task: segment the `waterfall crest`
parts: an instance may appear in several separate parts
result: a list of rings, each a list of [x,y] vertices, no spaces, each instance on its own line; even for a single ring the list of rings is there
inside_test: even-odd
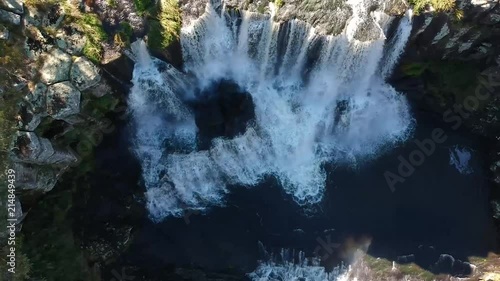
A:
[[[337,36],[319,36],[309,24],[295,20],[284,23],[273,22],[272,16],[229,10],[224,6],[219,12],[208,4],[205,14],[195,22],[181,31],[184,71],[180,72],[171,66],[150,57],[143,43],[136,43],[134,48],[138,61],[134,70],[133,87],[129,101],[136,127],[135,150],[142,164],[143,176],[147,190],[148,208],[153,220],[159,221],[169,216],[181,216],[186,209],[202,210],[215,205],[223,205],[228,185],[256,186],[265,176],[271,175],[277,178],[286,192],[300,205],[313,204],[321,201],[325,187],[326,172],[323,166],[326,162],[349,165],[374,156],[387,146],[406,139],[411,131],[413,123],[406,100],[384,81],[393,69],[411,31],[411,14],[402,19],[392,40],[388,43],[385,34],[392,19],[380,11],[370,11],[366,1],[349,0],[354,12],[343,33]],[[255,108],[255,121],[244,133],[234,138],[215,138],[209,150],[201,151],[196,148],[196,126],[193,115],[186,102],[197,98],[196,93],[223,79],[233,81],[252,96]]]

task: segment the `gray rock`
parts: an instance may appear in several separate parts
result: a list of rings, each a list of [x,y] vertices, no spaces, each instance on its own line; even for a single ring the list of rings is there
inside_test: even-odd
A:
[[[40,70],[40,75],[41,81],[47,84],[52,84],[63,81],[69,80],[69,73],[71,66],[72,61],[71,56],[57,48],[54,48],[51,52],[45,55],[43,65]]]
[[[74,62],[71,68],[70,77],[73,84],[81,91],[83,91],[89,88],[98,84],[101,79],[98,68],[94,64],[84,57],[78,57]]]
[[[70,34],[66,34],[66,32],[59,32],[56,36],[56,43],[58,47],[73,55],[81,55],[87,40],[85,36],[81,33],[73,29]]]
[[[4,22],[9,23],[15,25],[20,25],[21,19],[20,15],[16,14],[12,12],[7,11],[0,9],[0,22]]]
[[[0,27],[0,40],[8,40],[10,37],[10,33],[8,29],[4,27]]]
[[[47,86],[42,83],[39,83],[35,85],[25,97],[21,105],[20,111],[21,121],[18,127],[20,129],[28,131],[33,131],[37,128],[41,121],[43,117],[47,116],[47,106],[46,102]]]
[[[46,102],[47,87],[45,84],[41,83],[37,83],[34,87],[24,98],[25,101],[28,102],[36,113],[46,113],[46,109],[47,107]]]
[[[49,139],[38,137],[34,132],[23,132],[19,131],[16,134],[10,148],[10,158],[16,162],[41,165],[56,165],[65,166],[76,163],[78,162],[78,158],[73,152],[68,149],[64,149],[54,148]]]
[[[43,21],[44,17],[43,13],[35,7],[31,6],[29,7],[27,7],[25,16],[24,21],[25,21],[25,25],[29,25],[29,24],[37,27],[41,26]]]
[[[24,9],[23,6],[23,1],[19,0],[0,0],[0,8],[13,12],[17,14],[23,14]]]
[[[76,115],[80,112],[80,108],[81,94],[79,90],[74,87],[71,83],[66,81],[49,86],[47,92],[47,114],[56,119],[63,119],[72,115]]]
[[[20,113],[19,111],[20,120],[18,123],[18,129],[28,131],[34,131],[38,126],[41,122],[42,116],[39,114],[35,113],[30,105],[24,102],[23,102],[20,107]]]
[[[60,175],[63,170],[62,169],[54,168],[44,165],[46,166],[35,165],[23,163],[14,163],[13,168],[16,172],[16,188],[23,191],[35,191],[48,192],[54,188]]]

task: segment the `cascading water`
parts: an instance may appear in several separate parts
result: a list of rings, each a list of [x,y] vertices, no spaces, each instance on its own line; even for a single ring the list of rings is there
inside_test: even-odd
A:
[[[135,149],[142,164],[143,176],[147,191],[148,207],[152,220],[159,221],[168,216],[181,216],[186,209],[203,210],[210,206],[223,204],[227,184],[250,186],[258,184],[264,176],[273,175],[298,204],[314,204],[322,199],[326,177],[323,164],[327,162],[348,165],[376,155],[383,147],[408,138],[413,123],[406,100],[384,81],[393,69],[411,31],[410,13],[400,21],[397,33],[387,45],[385,34],[392,19],[378,10],[370,12],[368,1],[350,0],[354,15],[350,19],[343,33],[337,36],[319,36],[312,27],[298,20],[280,24],[273,21],[272,16],[223,9],[219,14],[211,5],[207,5],[205,14],[192,25],[181,30],[181,40],[185,72],[180,72],[169,65],[149,57],[144,43],[138,42],[134,47],[137,58],[130,101],[136,128]],[[214,139],[210,150],[200,151],[195,147],[197,130],[193,115],[186,102],[197,98],[196,92],[222,80],[231,80],[251,95],[255,106],[255,120],[244,133],[231,139],[221,138]]]

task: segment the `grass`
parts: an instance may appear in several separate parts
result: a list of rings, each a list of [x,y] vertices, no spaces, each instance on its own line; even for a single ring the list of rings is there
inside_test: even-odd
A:
[[[149,47],[156,50],[164,50],[170,46],[173,42],[179,39],[181,26],[181,13],[177,0],[160,0],[158,10],[155,19],[149,22],[148,43]]]
[[[456,0],[409,0],[409,2],[413,7],[413,9],[416,15],[417,15],[426,9],[427,6],[431,6],[438,12],[451,12],[455,10],[456,10]]]
[[[96,14],[89,13],[85,13],[78,17],[75,22],[80,30],[84,33],[86,38],[86,42],[83,49],[83,54],[92,61],[98,63],[102,60],[103,50],[102,43],[108,39],[107,35],[102,26],[102,23]]]

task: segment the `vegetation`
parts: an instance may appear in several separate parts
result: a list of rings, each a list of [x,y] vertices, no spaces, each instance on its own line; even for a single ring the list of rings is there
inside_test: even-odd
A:
[[[426,9],[429,5],[433,7],[437,12],[451,12],[455,10],[456,10],[456,5],[455,0],[409,0],[409,2],[413,7],[415,14],[418,14]]]
[[[283,7],[285,3],[284,4],[284,0],[274,0],[274,2],[277,8],[279,8]]]
[[[102,26],[102,23],[96,14],[89,13],[85,13],[76,18],[76,23],[79,29],[84,33],[86,38],[86,42],[83,49],[83,54],[91,60],[96,63],[100,62],[102,58],[103,50],[102,43],[108,39],[107,35]]]
[[[159,8],[155,17],[155,19],[149,22],[148,44],[150,48],[157,50],[163,50],[169,47],[172,42],[179,40],[181,25],[181,13],[177,0],[159,0]]]
[[[129,47],[134,32],[132,27],[128,22],[124,22],[120,24],[120,29],[114,36],[114,42],[117,46],[122,47]]]
[[[480,68],[471,62],[451,61],[427,61],[429,62],[410,63],[402,66],[402,71],[405,75],[413,77],[421,77],[425,83],[426,92],[438,100],[438,103],[445,106],[456,103],[462,104],[465,98],[473,94],[479,82]],[[485,104],[479,105],[484,106]]]
[[[152,8],[155,2],[154,0],[134,0],[134,4],[136,8],[137,12],[141,14],[147,11],[148,9]]]
[[[12,37],[9,41],[0,40],[0,81],[2,81],[0,88],[0,198],[7,198],[7,182],[4,171],[9,168],[8,158],[7,154],[11,139],[10,138],[15,131],[17,107],[17,104],[22,97],[23,91],[18,85],[25,82],[29,76],[28,65],[28,59],[26,55],[23,51],[23,40],[18,35],[19,30],[10,28]],[[19,235],[16,244],[16,257],[17,255],[16,274],[11,276],[13,281],[22,280],[28,277],[30,270],[30,263],[24,254],[24,248],[21,239]],[[3,280],[6,269],[6,260],[7,246],[3,245],[5,241],[0,241],[1,246],[0,251],[0,272],[0,280]],[[0,208],[0,221],[1,233],[6,230],[7,208]],[[1,29],[5,28],[2,24]]]

